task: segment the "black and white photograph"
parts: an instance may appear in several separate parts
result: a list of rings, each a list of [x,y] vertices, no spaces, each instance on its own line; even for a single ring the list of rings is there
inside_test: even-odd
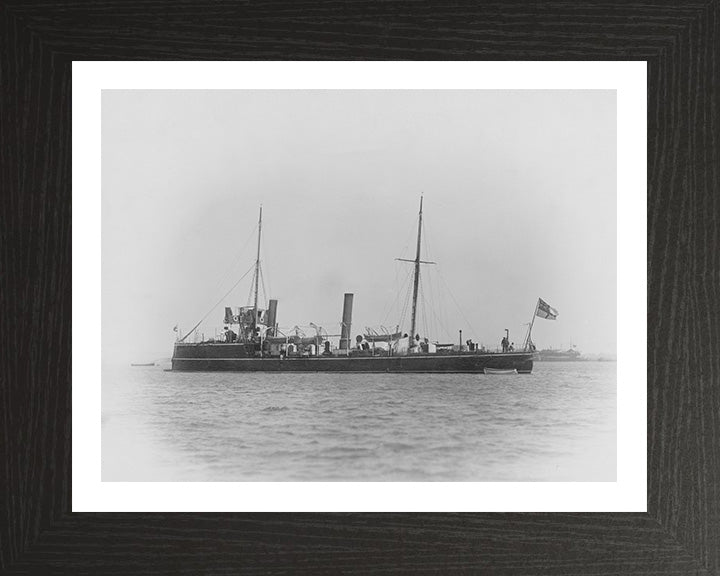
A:
[[[101,103],[102,181],[101,450],[102,482],[616,482],[617,476],[617,106],[615,90],[104,90]]]
[[[720,1],[684,2],[300,3],[8,2],[0,6],[0,140],[2,367],[0,371],[0,574],[149,575],[167,574],[466,574],[539,575],[720,574],[720,282],[720,136],[719,75]]]

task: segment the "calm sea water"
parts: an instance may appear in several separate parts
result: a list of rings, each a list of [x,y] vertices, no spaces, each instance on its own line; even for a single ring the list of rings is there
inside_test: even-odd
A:
[[[561,363],[537,362],[532,375],[285,374],[171,373],[161,367],[103,368],[102,397],[102,481],[616,481],[616,364],[596,362]]]

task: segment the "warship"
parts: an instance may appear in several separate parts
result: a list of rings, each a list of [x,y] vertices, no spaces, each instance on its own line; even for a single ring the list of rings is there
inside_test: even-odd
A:
[[[259,282],[261,274],[260,249],[262,230],[262,206],[258,223],[257,254],[252,282],[254,289],[254,305],[236,308],[225,307],[224,331],[216,337],[190,342],[188,337],[193,333],[197,340],[197,329],[202,320],[183,337],[178,333],[172,356],[172,371],[196,372],[335,372],[402,373],[466,373],[483,374],[498,371],[523,374],[532,373],[534,356],[533,350],[493,352],[480,347],[469,340],[463,345],[461,332],[459,344],[443,344],[418,335],[418,291],[420,283],[421,265],[434,263],[421,260],[421,242],[423,215],[423,200],[421,196],[418,218],[417,242],[414,260],[397,258],[413,265],[412,299],[409,333],[398,329],[366,330],[351,341],[353,293],[344,293],[340,335],[329,335],[311,323],[317,333],[309,336],[297,329],[283,332],[277,322],[278,300],[270,298],[267,308],[259,307]],[[338,337],[339,345],[334,347],[331,337]]]

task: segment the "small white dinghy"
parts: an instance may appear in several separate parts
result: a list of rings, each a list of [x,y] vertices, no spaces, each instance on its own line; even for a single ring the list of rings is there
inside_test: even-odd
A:
[[[503,375],[518,374],[517,369],[500,369],[488,368],[484,368],[484,374],[489,375],[487,374],[498,375]]]

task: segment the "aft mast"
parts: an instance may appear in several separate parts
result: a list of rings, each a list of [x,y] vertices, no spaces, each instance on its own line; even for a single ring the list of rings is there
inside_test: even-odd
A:
[[[415,346],[415,341],[417,321],[417,302],[420,278],[420,264],[434,264],[434,262],[424,261],[420,260],[423,205],[423,196],[421,195],[419,215],[418,226],[418,231],[415,260],[411,260],[402,258],[398,258],[395,260],[414,263],[414,277],[411,316],[411,325],[410,346]]]
[[[255,267],[254,299],[254,324],[253,329],[256,330],[258,325],[258,301],[259,287],[260,265],[260,247],[261,241],[262,219],[262,204],[260,208],[258,228],[258,234],[257,253]]]
[[[414,262],[414,278],[411,317],[410,346],[414,345],[416,333],[416,320],[417,302],[420,274],[420,259],[421,241],[422,219],[422,214],[423,196],[421,195],[419,215],[418,226],[418,230],[416,250],[416,256]]]

